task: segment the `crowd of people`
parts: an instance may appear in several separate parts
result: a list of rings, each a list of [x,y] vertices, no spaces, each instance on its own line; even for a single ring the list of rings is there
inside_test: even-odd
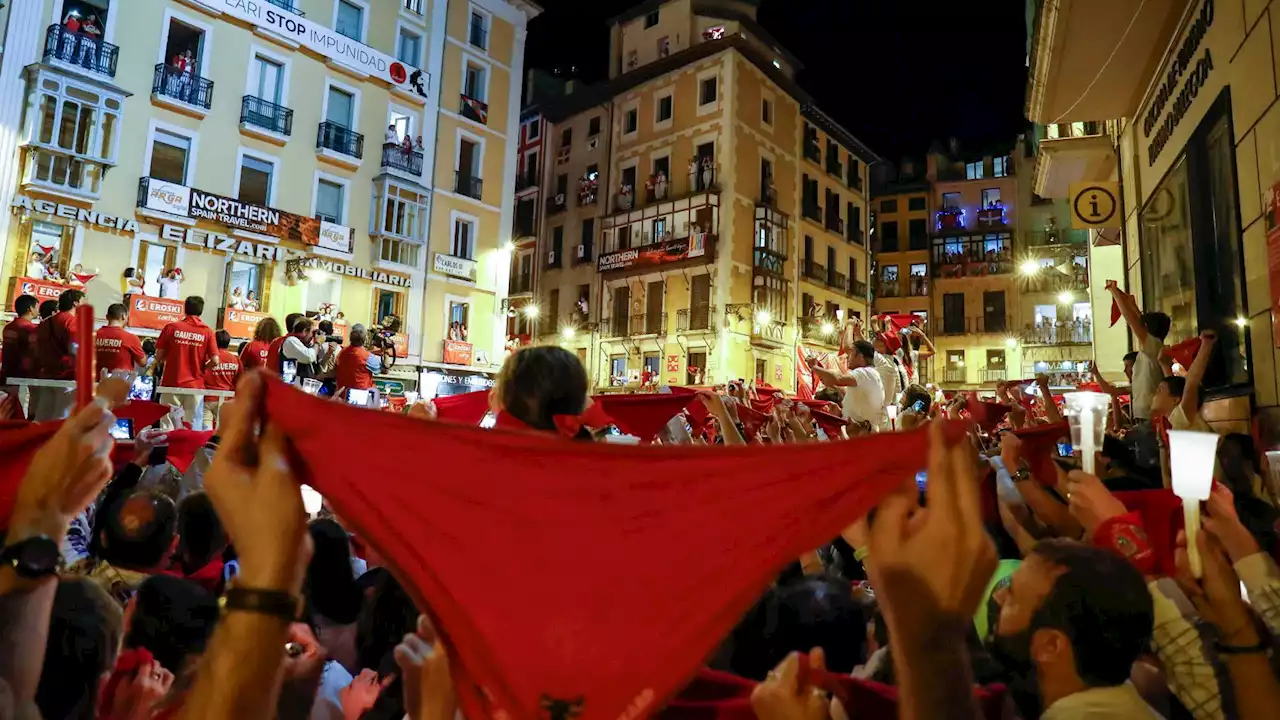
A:
[[[181,469],[157,452],[174,434],[156,426],[115,448],[108,433],[130,383],[110,374],[97,383],[97,399],[60,423],[0,428],[0,462],[15,478],[0,561],[0,718],[374,718],[451,720],[457,716],[560,720],[745,717],[773,720],[888,718],[1243,718],[1280,718],[1280,681],[1271,660],[1280,618],[1276,489],[1248,434],[1221,437],[1214,487],[1192,541],[1203,569],[1194,572],[1170,480],[1168,428],[1213,431],[1200,413],[1201,383],[1216,346],[1206,331],[1182,374],[1174,374],[1164,342],[1170,323],[1109,284],[1139,350],[1125,358],[1127,385],[1096,376],[1099,391],[1113,395],[1106,438],[1087,474],[1047,378],[1000,383],[994,399],[929,390],[913,371],[932,344],[916,319],[845,323],[837,356],[811,356],[797,396],[743,380],[708,389],[667,388],[647,395],[590,397],[587,372],[574,354],[556,346],[524,347],[508,357],[491,394],[414,403],[401,418],[305,396],[279,382],[287,360],[322,369],[330,356],[328,331],[302,316],[263,321],[238,357],[201,321],[201,299],[187,298],[187,317],[162,331],[155,353],[169,384],[211,372],[237,389],[204,448]],[[354,325],[334,369],[339,388],[369,383],[374,360],[362,327]],[[61,335],[80,296],[64,294],[52,319],[35,324],[35,299],[19,299],[19,333]],[[110,309],[97,350],[136,370],[140,353]],[[365,436],[387,441],[362,463],[343,458]],[[28,371],[23,354],[12,358],[5,328],[4,370]],[[36,352],[38,367],[68,347]],[[334,443],[329,427],[351,433]],[[407,460],[433,467],[414,474]]]

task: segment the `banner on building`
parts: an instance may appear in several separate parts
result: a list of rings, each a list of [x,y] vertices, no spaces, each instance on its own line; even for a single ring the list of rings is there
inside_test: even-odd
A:
[[[461,365],[468,366],[472,364],[473,352],[473,346],[471,343],[449,340],[444,340],[443,360],[446,364]]]
[[[404,358],[408,357],[408,335],[401,333],[396,333],[392,335],[392,342],[395,352],[396,358]]]
[[[708,233],[694,233],[685,238],[665,240],[647,245],[601,254],[598,260],[598,272],[605,272],[631,270],[643,270],[705,257],[709,256]]]
[[[30,295],[36,298],[38,302],[42,303],[49,300],[57,300],[62,292],[74,288],[70,285],[52,282],[26,277],[22,277],[17,279],[13,298],[14,302],[23,295]]]
[[[160,330],[170,323],[180,321],[185,315],[185,305],[183,300],[158,298],[134,294],[129,299],[127,325],[132,328],[139,328]]]
[[[252,339],[257,325],[262,319],[270,317],[269,313],[247,311],[228,308],[224,310],[222,325],[221,329],[225,330],[235,339]]]
[[[144,176],[140,181],[139,200],[142,208],[170,215],[209,221],[228,227],[349,255],[353,252],[353,229],[317,218],[303,216],[276,209],[202,191],[182,185]]]

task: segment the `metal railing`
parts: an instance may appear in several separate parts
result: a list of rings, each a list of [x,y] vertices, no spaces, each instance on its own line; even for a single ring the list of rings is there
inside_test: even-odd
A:
[[[605,320],[602,324],[602,337],[607,338],[633,337],[647,335],[665,335],[667,331],[667,313],[656,313],[654,314],[642,314],[627,316],[613,316]]]
[[[895,298],[902,297],[901,285],[901,281],[886,281],[882,280],[877,283],[877,297],[886,298]]]
[[[292,130],[293,110],[263,99],[250,95],[245,95],[242,99],[240,122],[245,124],[252,125],[279,134],[289,136]]]
[[[829,269],[826,281],[828,286],[841,292],[847,292],[849,286],[847,274]]]
[[[305,13],[297,8],[294,4],[292,0],[267,0],[268,3],[286,10],[301,17],[305,17]]]
[[[966,371],[964,367],[949,367],[944,370],[944,382],[949,383],[963,383],[967,382]]]
[[[805,316],[797,318],[797,322],[803,340],[832,346],[838,344],[840,337],[837,324],[831,318],[817,318]]]
[[[532,272],[525,273],[511,274],[509,281],[509,295],[526,294],[531,293],[533,289],[532,276]]]
[[[928,282],[928,276],[924,275],[909,275],[907,278],[907,296],[918,297],[927,296],[929,291]]]
[[[567,209],[567,196],[561,192],[551,196],[546,199],[546,212],[549,214],[559,213]]]
[[[821,283],[825,283],[827,279],[827,269],[825,266],[807,259],[803,264],[802,270],[804,277]]]
[[[1088,323],[1072,321],[1043,321],[1025,329],[1019,334],[1024,346],[1088,345],[1092,343],[1092,324]]]
[[[935,242],[932,253],[932,269],[935,277],[949,278],[976,277],[1010,273],[1014,271],[1013,254],[1012,249],[1007,242],[1001,247],[988,250],[984,241],[966,241],[958,243],[951,242],[944,244]]]
[[[488,108],[488,104],[465,94],[460,94],[460,114],[465,118],[481,124],[487,124]]]
[[[865,238],[862,228],[852,225],[848,225],[847,240],[859,245],[865,245]]]
[[[464,174],[460,171],[455,171],[455,182],[454,191],[458,193],[474,199],[481,199],[482,195],[482,178],[473,177],[469,174]]]
[[[153,79],[152,94],[166,97],[207,110],[211,108],[214,83],[210,79],[161,63],[155,66]]]
[[[423,171],[424,153],[417,150],[406,151],[402,146],[396,143],[384,143],[382,150],[382,156],[381,167],[385,169],[389,168],[414,175],[421,175]]]
[[[984,367],[980,369],[981,383],[986,383],[1003,382],[1007,376],[1007,372],[1005,368],[993,368]]]
[[[866,282],[854,279],[850,281],[849,290],[850,295],[855,298],[865,299],[868,294],[868,285]]]
[[[815,163],[822,163],[822,153],[820,148],[816,141],[805,141],[803,148],[803,157]]]
[[[534,187],[538,186],[539,182],[538,173],[526,170],[527,171],[517,174],[515,190],[518,192]]]
[[[317,138],[317,149],[325,149],[360,159],[363,155],[363,135],[335,122],[326,121],[319,124]]]
[[[758,246],[754,249],[753,256],[753,264],[755,268],[762,270],[775,275],[781,276],[785,274],[784,269],[785,263],[787,258],[785,253],[769,247],[762,247]]]
[[[110,77],[115,77],[117,67],[119,48],[96,37],[71,31],[62,25],[55,24],[48,26],[43,58],[46,62],[54,60],[73,65]]]
[[[715,330],[715,305],[700,305],[694,307],[677,310],[677,332],[709,332]]]
[[[842,235],[844,234],[844,221],[839,215],[838,210],[832,213],[829,206],[825,221],[826,229]]]
[[[1097,121],[1078,121],[1038,126],[1036,130],[1036,140],[1049,140],[1098,136],[1106,133],[1106,127],[1104,123]]]
[[[987,334],[1002,334],[1008,332],[1010,327],[1006,317],[992,315],[988,317],[955,318],[944,316],[941,324],[937,329],[938,334],[951,336],[962,335]]]
[[[815,222],[822,222],[823,218],[822,209],[820,205],[815,201],[807,201],[802,201],[802,216]]]
[[[826,159],[825,166],[826,171],[830,174],[839,177],[844,177],[845,174],[843,165],[837,156],[833,157],[829,155]]]
[[[1028,248],[1037,247],[1055,247],[1076,248],[1087,252],[1089,239],[1087,230],[1068,229],[1056,229],[1052,230],[1024,231],[1024,242]]]

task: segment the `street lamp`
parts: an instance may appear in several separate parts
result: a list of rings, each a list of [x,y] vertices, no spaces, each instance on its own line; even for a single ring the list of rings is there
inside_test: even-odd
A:
[[[821,333],[824,335],[829,335],[833,333],[835,329],[834,323],[827,321],[822,323],[820,327]]]
[[[527,304],[522,309],[523,314],[529,319],[536,319],[540,314],[540,309],[538,305],[534,304]]]
[[[1069,291],[1063,291],[1058,297],[1059,303],[1065,305],[1073,303],[1074,298],[1073,294]]]
[[[1025,275],[1036,275],[1040,269],[1040,265],[1034,260],[1025,260],[1020,266],[1021,272]]]
[[[760,310],[755,313],[755,321],[758,326],[766,326],[770,324],[772,320],[771,313],[767,310]]]
[[[576,331],[574,327],[570,326],[567,326],[562,329],[562,336],[565,340],[569,340],[573,339],[576,335]]]
[[[1015,349],[1017,346],[1017,342],[1016,338],[1012,337],[1008,337],[1006,340],[1006,344],[1007,348],[1011,349]]]

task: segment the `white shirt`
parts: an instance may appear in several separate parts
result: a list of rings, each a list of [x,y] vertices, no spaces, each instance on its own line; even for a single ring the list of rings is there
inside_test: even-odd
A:
[[[879,372],[874,368],[865,366],[850,370],[848,374],[854,378],[857,386],[845,386],[842,407],[844,416],[858,422],[868,422],[877,427],[881,424],[884,413],[885,391]]]
[[[874,357],[874,364],[881,381],[884,397],[883,406],[887,406],[895,402],[903,389],[900,374],[897,365],[891,357],[877,352]]]
[[[352,683],[353,677],[341,664],[333,660],[329,660],[325,663],[320,680],[317,686],[315,699],[308,720],[342,720],[344,716],[341,704],[340,692]]]
[[[29,261],[27,268],[27,276],[33,279],[42,280],[46,278],[46,269],[43,263],[36,261]]]
[[[1158,719],[1162,717],[1148,706],[1130,682],[1118,686],[1093,688],[1061,698],[1048,707],[1041,716],[1041,720],[1127,720]]]
[[[177,299],[180,295],[180,281],[169,278],[162,278],[159,280],[160,294],[160,298],[171,299]]]
[[[281,354],[286,358],[309,364],[317,363],[317,349],[313,347],[308,347],[300,340],[295,336],[291,335],[286,337],[281,349]]]
[[[1148,333],[1147,338],[1134,362],[1132,384],[1131,388],[1132,414],[1135,419],[1149,419],[1151,415],[1151,402],[1159,384],[1165,376],[1159,362],[1160,356],[1164,348],[1163,341]]]

